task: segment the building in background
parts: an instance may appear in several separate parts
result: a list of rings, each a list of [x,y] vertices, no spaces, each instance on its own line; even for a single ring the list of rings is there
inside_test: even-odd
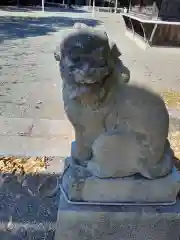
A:
[[[129,4],[130,6],[130,10],[135,13],[140,13],[148,15],[157,15],[160,19],[164,20],[179,21],[180,19],[180,0],[130,0]]]

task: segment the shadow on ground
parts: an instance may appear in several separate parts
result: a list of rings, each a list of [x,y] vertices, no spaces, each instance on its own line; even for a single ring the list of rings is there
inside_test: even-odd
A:
[[[55,184],[51,186],[47,183],[42,191],[38,191],[40,184],[44,182],[47,177],[51,177],[51,183],[56,183],[60,176],[61,175],[56,174],[52,175],[48,174],[41,174],[37,175],[26,175],[25,181],[18,181],[19,176],[10,175],[6,175],[6,179],[0,187],[0,239],[7,240],[15,239],[22,240],[28,240],[32,239],[37,240],[43,239],[50,240],[54,239],[55,226],[57,217],[58,205],[60,192],[58,189],[55,194],[49,197],[46,194],[49,189],[53,189],[56,185]]]
[[[40,184],[44,182],[47,177],[50,177],[52,182],[57,183],[57,179],[60,179],[60,174],[49,175],[45,174],[39,174],[37,175],[26,175],[26,183],[17,180],[19,176],[10,175],[6,175],[7,179],[3,184],[1,182],[0,195],[0,239],[5,240],[42,240],[40,239],[53,240],[54,238],[55,230],[55,226],[57,218],[58,204],[59,202],[60,192],[59,188],[52,197],[47,197],[47,192],[55,186],[48,184],[44,185],[44,191],[38,191]],[[172,212],[172,206],[166,206],[166,212]],[[118,211],[117,206],[111,206],[111,211]],[[161,210],[161,206],[157,211],[160,212]],[[100,207],[103,209],[103,206]]]
[[[22,38],[33,37],[41,36],[50,34],[59,30],[63,28],[71,27],[75,24],[74,23],[78,21],[86,24],[89,26],[95,27],[97,25],[101,23],[97,20],[91,19],[78,18],[74,18],[63,16],[57,16],[39,17],[35,17],[5,16],[0,16],[0,43],[6,40],[13,40]]]

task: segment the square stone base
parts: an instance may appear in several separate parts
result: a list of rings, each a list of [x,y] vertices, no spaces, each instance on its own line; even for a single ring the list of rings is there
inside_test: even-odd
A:
[[[172,170],[171,174],[165,177],[157,179],[150,180],[138,175],[123,178],[101,179],[93,176],[88,172],[87,168],[73,164],[75,165],[67,167],[62,178],[62,184],[63,190],[67,196],[70,201],[75,202],[80,201],[98,203],[136,203],[136,205],[141,203],[172,203],[176,201],[176,198],[180,189],[180,174],[175,167]],[[66,163],[73,161],[72,158],[67,158]]]
[[[180,201],[177,201],[176,205],[155,207],[125,206],[118,207],[112,206],[85,206],[68,204],[61,195],[59,207],[56,231],[55,240],[126,240],[180,240]]]

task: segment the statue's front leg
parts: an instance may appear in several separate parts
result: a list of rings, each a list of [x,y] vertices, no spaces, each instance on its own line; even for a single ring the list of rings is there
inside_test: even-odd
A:
[[[78,161],[78,163],[82,164],[90,159],[92,155],[92,150],[91,148],[86,146],[84,140],[83,135],[83,131],[75,130],[75,141],[72,147],[72,152],[71,154],[74,159]]]

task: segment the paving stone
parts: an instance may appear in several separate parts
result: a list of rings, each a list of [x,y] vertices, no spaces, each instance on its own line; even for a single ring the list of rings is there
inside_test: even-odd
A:
[[[51,135],[55,136],[59,135],[72,139],[73,137],[73,130],[71,125],[68,120],[55,120],[39,119],[34,122],[33,128],[31,132],[31,136],[51,136]]]
[[[31,131],[31,129],[33,125],[33,119],[11,118],[6,118],[0,117],[0,135],[28,135]]]
[[[0,155],[16,155],[37,156],[65,156],[69,155],[70,149],[70,140],[66,138],[59,137],[43,138],[36,138],[21,136],[2,136],[4,137],[0,137]]]

